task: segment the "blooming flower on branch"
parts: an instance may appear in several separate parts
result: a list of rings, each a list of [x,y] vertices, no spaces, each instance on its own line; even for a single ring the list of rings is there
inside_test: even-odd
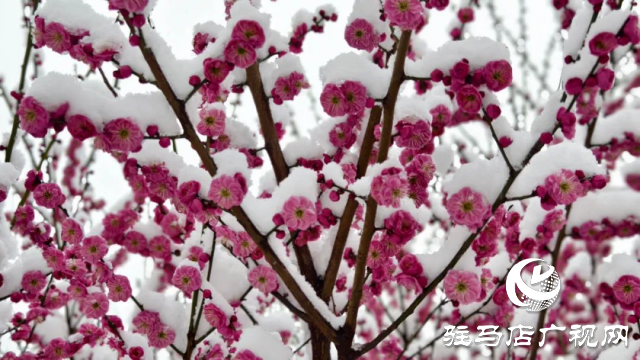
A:
[[[184,292],[189,295],[198,289],[199,289],[202,284],[202,278],[199,270],[192,266],[180,266],[175,271],[172,279],[172,283],[178,288]]]
[[[278,281],[276,272],[268,266],[260,265],[251,270],[248,277],[249,283],[254,287],[260,291],[265,295],[266,295],[278,289]]]
[[[447,200],[446,207],[452,221],[456,224],[466,226],[471,229],[475,229],[482,225],[485,219],[490,215],[491,207],[480,193],[476,192],[469,187],[465,187],[453,195]]]
[[[286,201],[283,206],[282,216],[283,216],[285,223],[290,229],[297,230],[307,230],[312,225],[317,222],[317,218],[315,206],[310,200],[305,197],[297,196],[293,196]]]
[[[469,271],[457,270],[450,270],[444,280],[444,289],[446,296],[450,299],[458,302],[463,305],[472,303],[479,300],[480,294],[482,290],[480,282],[477,275]]]

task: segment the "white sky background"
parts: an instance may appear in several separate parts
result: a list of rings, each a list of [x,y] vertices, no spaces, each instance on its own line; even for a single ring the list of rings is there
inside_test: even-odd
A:
[[[346,44],[343,34],[354,0],[279,0],[275,2],[262,0],[262,10],[272,15],[272,28],[286,35],[292,31],[291,19],[299,9],[304,8],[312,12],[320,5],[331,3],[337,8],[339,22],[326,24],[324,34],[309,33],[303,46],[304,52],[299,55],[316,100],[321,91],[321,85],[318,78],[319,68],[340,53],[352,51]],[[494,0],[498,14],[516,37],[520,38],[519,10],[523,2],[528,7],[526,19],[528,38],[526,45],[531,61],[540,68],[544,58],[552,56],[552,67],[549,78],[549,87],[556,90],[562,61],[558,45],[552,53],[546,53],[549,38],[557,34],[558,24],[557,13],[551,6],[551,0]],[[223,0],[159,0],[151,18],[157,31],[163,36],[179,58],[187,58],[193,55],[191,43],[194,25],[211,20],[224,25],[225,19]],[[10,91],[17,88],[26,39],[26,34],[21,22],[22,0],[0,0],[0,76],[4,78],[4,87]],[[93,167],[94,175],[90,178],[95,191],[108,205],[113,205],[131,191],[122,175],[121,166],[108,154],[97,152],[97,160]],[[429,48],[436,49],[451,38],[448,34],[455,12],[450,8],[442,12],[434,11],[430,13],[429,23],[418,36],[425,41]],[[53,71],[72,74],[86,74],[86,66],[75,62],[67,55],[60,55],[46,49],[39,50],[44,62],[44,72]],[[296,113],[293,118],[302,134],[316,124],[307,94],[303,93],[292,102],[285,103]],[[496,33],[485,7],[476,12],[476,20],[465,28],[465,36],[486,36],[495,39]],[[238,119],[257,131],[257,118],[248,90],[242,98],[243,104],[237,111]],[[147,91],[150,87],[140,86],[134,77],[121,82],[121,93]],[[9,132],[12,118],[4,103],[0,103],[0,133]],[[511,58],[514,69],[514,83],[523,84],[520,75],[520,58],[511,44],[507,43],[512,53]],[[197,163],[197,158],[186,142],[181,140],[178,151],[188,162]],[[107,11],[107,0],[84,0],[98,11],[113,18],[115,13]],[[469,133],[476,135],[484,143],[486,128],[478,124],[463,125]],[[529,90],[535,98],[547,96],[540,92],[533,77],[528,77]],[[141,275],[139,264],[136,270],[128,266],[118,272]],[[125,305],[113,304],[115,314],[126,314]],[[4,204],[6,209],[15,209],[17,199],[11,198]],[[457,11],[461,3],[468,4],[469,0],[451,0]],[[503,109],[503,113],[512,121],[513,117],[511,109]],[[103,67],[110,78],[113,69],[108,63]],[[413,83],[408,82],[404,91],[413,93]],[[503,104],[507,103],[508,90],[501,93]],[[317,111],[323,119],[327,117],[318,106]],[[92,75],[93,81],[101,81],[98,75]],[[88,141],[84,143],[87,150],[92,142]],[[235,100],[235,94],[230,94],[230,100]],[[533,119],[530,111],[528,120]],[[480,1],[485,5],[487,0]]]
[[[344,29],[353,5],[353,0],[280,0],[276,2],[262,0],[262,10],[272,15],[271,27],[285,35],[291,32],[291,18],[301,7],[312,12],[320,5],[331,3],[336,7],[338,14],[338,23],[328,23],[323,34],[309,33],[303,47],[304,51],[300,56],[316,100],[321,90],[318,69],[340,53],[351,51],[344,39]],[[151,16],[157,31],[163,36],[179,58],[187,58],[193,55],[191,43],[194,24],[212,20],[223,25],[225,21],[223,0],[159,0]],[[558,31],[557,13],[551,6],[551,0],[495,0],[497,12],[517,38],[520,28],[518,20],[521,2],[527,5],[528,50],[532,50],[529,56],[540,68],[544,58],[552,55],[546,53],[548,39]],[[0,0],[0,74],[4,79],[5,86],[9,91],[17,88],[25,43],[25,33],[20,17],[21,11],[21,0]],[[96,191],[111,204],[129,190],[121,175],[120,169],[109,155],[99,152],[92,181]],[[430,11],[429,23],[419,35],[431,49],[436,49],[449,39],[450,24],[455,15],[452,7],[458,8],[461,3],[467,5],[469,0],[451,0],[452,5],[444,11]],[[86,67],[74,61],[67,55],[59,55],[47,49],[39,50],[44,61],[44,70],[75,74],[74,65],[80,74],[86,73]],[[295,113],[294,120],[303,134],[315,124],[314,114],[310,110],[309,97],[304,93],[287,103]],[[465,28],[465,36],[487,36],[495,39],[496,34],[487,9],[476,10],[476,20]],[[247,90],[243,98],[243,105],[238,110],[238,119],[256,130],[257,117]],[[562,57],[556,47],[550,79],[550,88],[556,89]],[[122,82],[121,93],[147,91],[132,77]],[[11,118],[5,106],[0,104],[0,133],[10,131]],[[108,11],[106,0],[84,0],[99,12],[112,17],[114,13]],[[510,43],[506,43],[512,51],[512,61],[515,73],[514,81],[519,83],[519,59]],[[178,148],[183,156],[195,156],[187,144]],[[107,64],[103,67],[109,78],[113,69]],[[475,128],[473,123],[467,132],[476,133],[483,127]],[[536,98],[540,94],[536,86],[530,89]],[[409,82],[405,88],[411,93],[413,84]],[[511,111],[506,109],[502,112],[512,119]],[[535,84],[535,79],[529,78],[528,85]],[[99,81],[99,75],[91,75],[94,80]],[[505,104],[507,91],[503,91]],[[236,95],[230,94],[230,100],[234,99]],[[319,107],[320,115],[326,118]],[[198,161],[195,157],[188,160]]]

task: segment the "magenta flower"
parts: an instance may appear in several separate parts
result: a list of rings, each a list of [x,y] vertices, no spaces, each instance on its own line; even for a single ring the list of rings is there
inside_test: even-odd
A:
[[[239,352],[238,352],[234,358],[234,360],[262,360],[262,358],[258,356],[257,356],[250,350],[246,349]]]
[[[582,195],[584,190],[582,185],[574,172],[564,169],[562,169],[559,173],[553,174],[547,177],[545,181],[545,186],[548,194],[557,204],[566,205],[573,203],[576,200]]]
[[[399,266],[402,272],[408,275],[412,276],[416,276],[423,275],[423,268],[421,264],[418,260],[416,256],[412,254],[405,254],[400,261]]]
[[[199,191],[201,187],[201,183],[197,181],[186,181],[179,186],[177,195],[181,202],[185,204],[189,204],[193,200],[197,198]]]
[[[166,348],[174,342],[176,335],[174,330],[167,326],[157,326],[152,329],[152,331],[148,334],[149,338],[149,345],[156,348]]]
[[[412,239],[418,232],[422,231],[422,226],[415,220],[411,214],[403,210],[398,210],[384,221],[384,226],[387,231],[389,242],[388,246],[398,245],[402,246]]]
[[[70,134],[75,138],[81,141],[93,137],[97,135],[97,131],[95,126],[91,120],[87,117],[83,115],[78,114],[72,116],[68,118],[67,123],[67,127]]]
[[[81,300],[80,310],[84,313],[87,318],[92,319],[98,319],[102,318],[106,314],[109,309],[109,301],[107,297],[104,293],[99,292],[95,292],[88,295]]]
[[[51,22],[46,25],[44,34],[43,38],[45,45],[52,49],[54,51],[58,53],[62,53],[69,50],[71,47],[71,36],[67,31],[62,24],[55,22]]]
[[[199,270],[192,266],[182,266],[177,268],[173,275],[172,279],[172,283],[178,288],[187,294],[191,294],[202,286],[202,278]]]
[[[602,56],[607,55],[617,47],[618,43],[616,37],[613,33],[607,32],[602,32],[592,38],[589,42],[589,48],[592,55],[598,56]]]
[[[550,231],[553,232],[560,231],[566,223],[566,218],[562,210],[559,209],[548,212],[545,216],[543,220],[543,226]]]
[[[419,149],[425,146],[431,139],[431,127],[425,120],[420,120],[414,123],[409,120],[402,119],[395,125],[398,135],[395,139],[396,143],[399,147],[406,147],[414,149]]]
[[[435,165],[430,155],[423,154],[419,154],[414,157],[414,159],[406,166],[405,170],[407,174],[410,185],[418,185],[422,187],[427,187],[429,183],[433,177],[435,173]]]
[[[91,236],[83,239],[81,253],[85,261],[94,264],[98,263],[108,252],[109,248],[105,239],[99,236]]]
[[[21,102],[18,109],[18,114],[20,121],[20,125],[23,130],[35,137],[41,138],[45,136],[47,131],[47,127],[49,122],[49,115],[45,108],[33,97],[27,96]]]
[[[370,52],[375,49],[378,43],[378,36],[375,32],[373,26],[365,19],[358,18],[351,22],[345,29],[345,38],[349,46],[359,50],[364,50]]]
[[[248,279],[251,285],[266,295],[274,291],[278,288],[278,281],[276,272],[271,268],[267,266],[263,265],[259,265],[251,270],[248,275]]]
[[[232,69],[226,61],[215,59],[208,58],[203,61],[204,69],[204,75],[206,79],[213,83],[220,83],[224,81]]]
[[[369,252],[367,260],[367,266],[373,269],[379,268],[379,267],[383,266],[388,257],[384,255],[384,251],[383,249],[384,245],[379,241],[373,241],[370,246]]]
[[[300,196],[292,196],[284,203],[282,213],[285,223],[290,229],[299,230],[306,230],[317,221],[317,216],[315,206],[308,198]]]
[[[640,299],[640,278],[633,275],[624,275],[619,278],[613,285],[613,291],[615,298],[619,301],[624,304],[633,304]]]
[[[152,257],[161,260],[163,260],[170,257],[171,251],[171,244],[169,239],[164,236],[156,236],[149,241],[149,250]]]
[[[296,71],[293,71],[289,76],[289,82],[292,84],[293,96],[297,96],[300,92],[303,89],[307,89],[311,86],[310,85],[307,80],[303,74]]]
[[[491,213],[491,207],[481,194],[468,187],[465,187],[453,195],[447,200],[446,207],[452,221],[456,224],[466,226],[471,229],[474,230],[482,225],[484,221]]]
[[[57,184],[51,183],[42,183],[36,187],[33,193],[34,198],[37,204],[44,207],[49,209],[53,209],[64,204],[66,198]]]
[[[206,321],[214,328],[225,327],[229,325],[229,320],[226,314],[218,307],[211,303],[209,303],[204,306],[203,314]]]
[[[359,82],[355,81],[346,81],[340,86],[340,90],[343,92],[345,100],[345,112],[348,114],[358,114],[364,110],[366,104],[367,98],[366,88]]]
[[[193,52],[197,55],[201,54],[206,48],[208,46],[210,39],[209,40],[209,35],[206,33],[201,33],[199,32],[194,35],[194,37],[192,41],[193,48]]]
[[[60,338],[55,338],[49,342],[44,349],[44,357],[48,359],[62,359],[69,358],[69,351],[71,348],[68,342]]]
[[[354,144],[357,139],[356,135],[353,131],[353,127],[346,122],[336,124],[333,128],[329,133],[329,142],[337,148],[350,148]]]
[[[447,274],[444,280],[444,289],[446,296],[450,299],[458,302],[461,304],[469,304],[479,300],[482,289],[478,276],[472,272],[460,270],[450,270]]]
[[[474,19],[474,10],[469,7],[465,7],[460,9],[459,10],[457,15],[460,22],[464,24],[464,23],[468,23],[473,21]]]
[[[293,99],[295,95],[294,94],[294,84],[292,84],[289,77],[281,77],[276,80],[274,88],[272,92],[275,96],[284,101]]]
[[[122,118],[118,118],[107,123],[104,129],[104,134],[108,142],[111,149],[126,152],[136,151],[140,149],[144,136],[142,132],[138,126],[130,120]]]
[[[510,64],[505,60],[494,61],[488,62],[485,66],[483,70],[483,75],[486,82],[487,87],[492,91],[497,92],[502,90],[508,87],[512,82],[512,69]]]
[[[214,108],[210,108],[201,110],[199,114],[200,120],[196,127],[197,131],[201,134],[210,137],[216,137],[224,134],[226,126],[225,119],[226,121],[226,116],[223,110]]]
[[[132,289],[129,281],[126,276],[119,275],[115,275],[106,282],[109,291],[109,299],[116,302],[120,301],[125,302],[131,297],[132,293]]]
[[[392,25],[398,26],[404,30],[412,30],[417,28],[424,20],[424,9],[418,0],[385,0],[384,6],[384,10]]]
[[[142,251],[147,249],[147,240],[145,236],[141,233],[136,231],[130,231],[126,233],[123,242],[123,246],[130,252],[135,254],[137,253],[141,253]]]
[[[156,327],[162,326],[158,313],[154,312],[146,311],[142,311],[133,318],[132,323],[135,328],[136,332],[144,335],[148,335],[154,331]]]
[[[62,240],[74,245],[80,243],[84,237],[82,227],[75,220],[68,218],[62,222],[61,231],[61,236]]]
[[[221,175],[213,180],[211,183],[208,197],[220,207],[224,209],[228,209],[241,204],[245,194],[246,194],[246,187],[243,188],[242,184],[235,179],[234,177],[226,175]]]
[[[456,100],[457,104],[461,110],[465,113],[470,114],[476,114],[481,109],[482,105],[482,98],[479,92],[474,86],[470,85],[465,85],[459,89],[456,94]]]
[[[225,60],[231,63],[240,68],[245,69],[255,63],[257,59],[257,55],[253,46],[247,42],[242,40],[234,39],[229,42],[225,48],[224,53]]]
[[[623,29],[624,34],[629,40],[633,45],[640,43],[640,30],[638,26],[639,19],[637,15],[630,15]]]
[[[148,4],[149,0],[109,0],[109,4],[111,8],[126,10],[133,13],[141,13],[145,9]]]
[[[255,21],[251,20],[241,20],[237,22],[232,31],[231,37],[233,40],[237,40],[244,41],[256,49],[260,48],[264,45],[265,41],[265,34],[263,29],[259,23]]]
[[[33,271],[29,271],[24,274],[21,281],[21,285],[24,290],[28,293],[32,294],[36,294],[46,287],[47,281],[45,275],[39,271],[35,270]]]
[[[344,94],[338,86],[334,84],[327,84],[324,89],[322,93],[320,99],[321,104],[324,110],[329,116],[336,117],[341,116],[345,114],[347,109],[346,99]]]
[[[237,256],[243,258],[249,257],[257,248],[257,246],[254,241],[250,238],[246,232],[238,233],[238,236],[233,239],[233,253]]]
[[[396,208],[400,207],[400,200],[408,195],[409,185],[407,180],[397,175],[381,175],[374,177],[371,186],[371,195],[379,205],[392,207]]]

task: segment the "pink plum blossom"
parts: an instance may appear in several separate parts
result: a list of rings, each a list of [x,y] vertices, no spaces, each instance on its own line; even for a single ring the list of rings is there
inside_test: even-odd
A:
[[[582,185],[574,173],[568,170],[564,169],[559,172],[560,173],[553,174],[546,178],[545,185],[548,193],[555,202],[559,204],[566,205],[573,203],[578,197],[582,196],[583,191],[583,187]]]
[[[224,56],[226,61],[233,64],[241,69],[245,69],[255,63],[257,59],[257,55],[255,50],[253,46],[247,42],[243,40],[234,39],[229,42],[225,48],[224,52]]]
[[[246,192],[246,188],[234,177],[227,175],[222,175],[212,180],[209,191],[208,197],[223,209],[229,209],[242,203],[242,200]]]
[[[199,289],[202,284],[202,278],[200,272],[196,267],[190,266],[180,266],[175,271],[172,279],[172,283],[178,288],[187,294],[192,294],[195,290]]]
[[[290,229],[299,230],[306,230],[317,221],[317,218],[315,206],[310,200],[305,197],[299,196],[292,196],[284,203],[282,213],[285,223]]]
[[[502,60],[492,61],[487,63],[484,68],[483,71],[484,78],[486,82],[487,87],[492,91],[497,92],[502,90],[506,88],[511,84],[512,80],[512,70],[511,66],[508,61]]]
[[[444,289],[446,296],[450,299],[458,302],[463,305],[472,303],[480,299],[481,285],[477,275],[469,271],[457,270],[450,270],[444,280]]]
[[[254,287],[266,295],[274,291],[278,288],[278,279],[275,271],[269,267],[263,265],[259,265],[251,270],[248,277],[249,283]]]
[[[424,10],[418,0],[385,0],[384,7],[385,14],[389,17],[391,24],[401,27],[402,29],[409,30],[417,28],[424,20]]]
[[[377,45],[378,41],[378,37],[374,30],[373,26],[365,19],[358,18],[351,22],[345,29],[345,38],[348,45],[356,49],[371,52]]]
[[[35,137],[43,138],[46,133],[49,120],[49,115],[45,108],[34,98],[28,96],[22,100],[18,109],[18,115],[20,119],[20,125],[23,130]]]
[[[46,208],[53,209],[64,204],[66,198],[57,184],[49,183],[44,183],[37,186],[34,191],[33,195],[35,200],[37,204]]]
[[[214,108],[210,108],[201,110],[199,114],[200,120],[196,127],[197,131],[201,134],[210,137],[215,137],[219,136],[223,134],[225,130],[225,122],[226,116],[223,110]]]
[[[451,196],[447,201],[446,208],[453,222],[459,225],[464,225],[471,229],[475,229],[481,226],[490,213],[491,207],[482,195],[468,187],[465,187]]]
[[[236,23],[233,29],[231,36],[232,40],[238,40],[245,41],[253,47],[257,49],[263,46],[265,42],[265,36],[264,31],[259,23],[255,21],[251,20],[241,20]]]

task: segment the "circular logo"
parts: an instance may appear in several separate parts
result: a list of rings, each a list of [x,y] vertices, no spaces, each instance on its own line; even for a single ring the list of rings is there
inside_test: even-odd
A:
[[[560,292],[560,280],[555,268],[544,261],[536,258],[531,258],[519,262],[512,267],[507,276],[505,287],[507,294],[511,302],[515,305],[521,307],[526,307],[528,312],[538,312],[548,308],[555,302]],[[533,270],[529,284],[525,283],[522,277],[522,271],[529,263],[537,263]],[[516,287],[522,292],[523,296],[522,300],[516,295]]]

